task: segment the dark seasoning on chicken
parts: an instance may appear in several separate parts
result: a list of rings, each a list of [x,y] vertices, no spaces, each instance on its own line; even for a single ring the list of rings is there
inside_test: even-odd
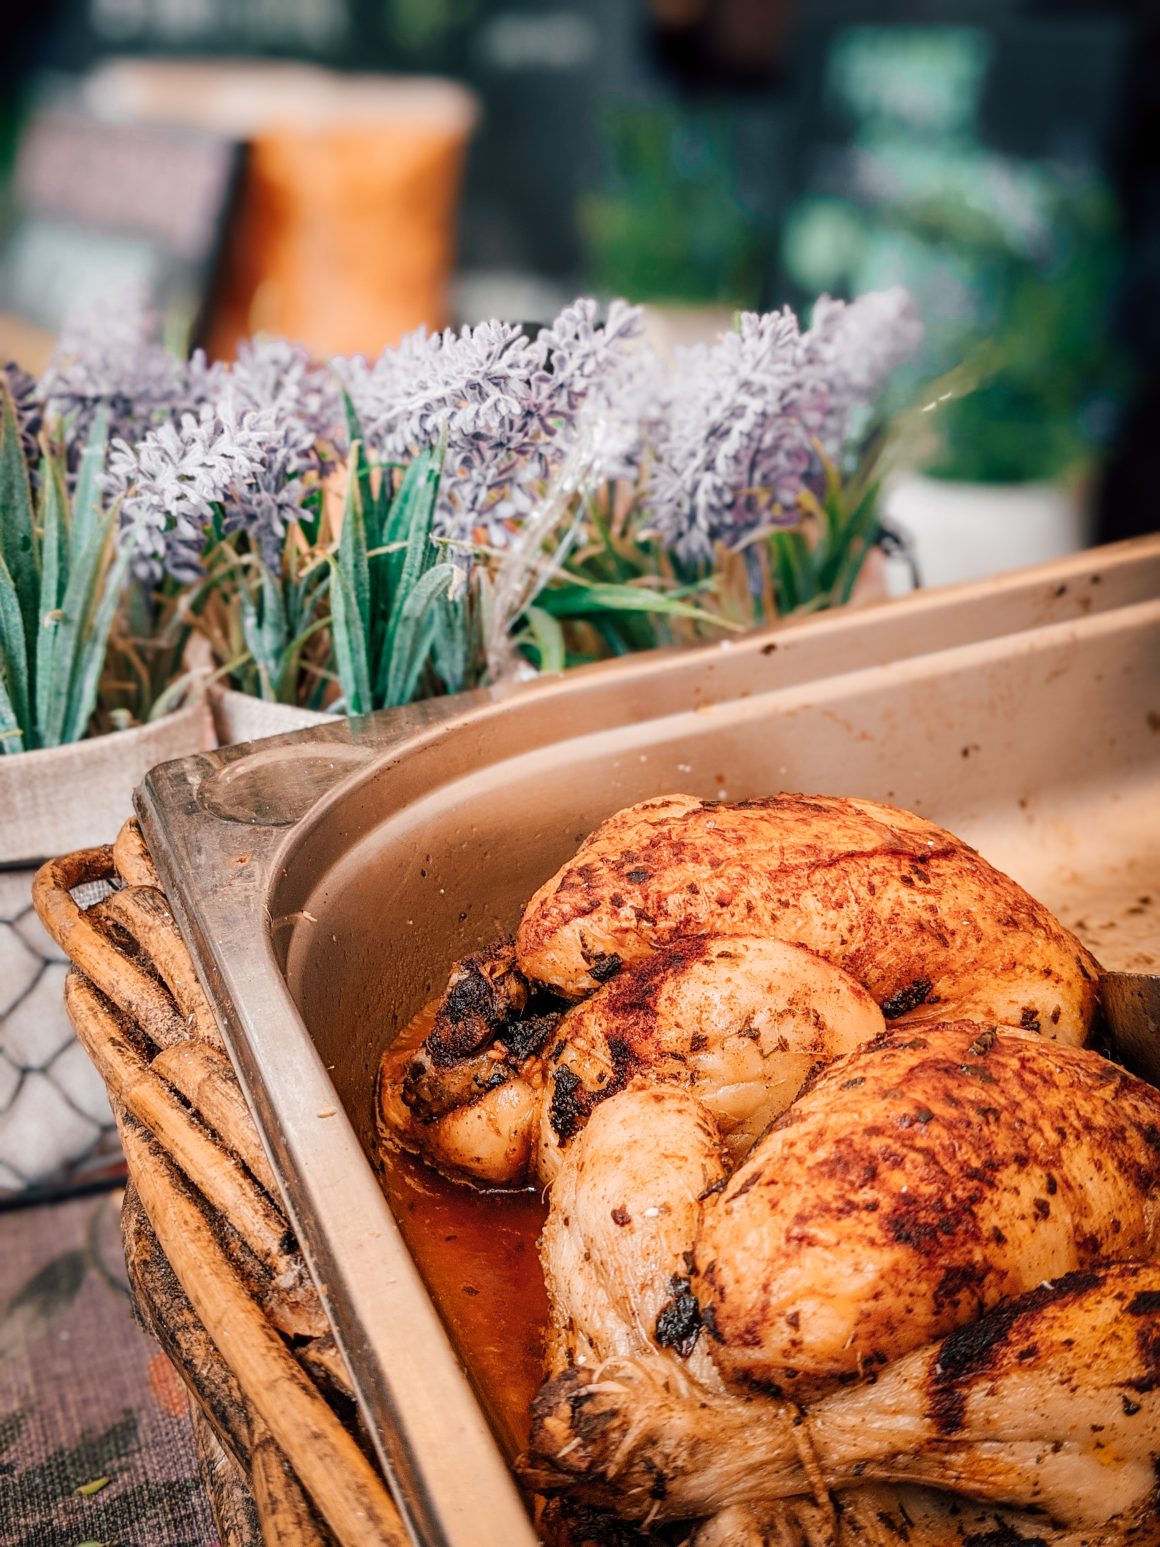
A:
[[[1097,1021],[1098,963],[1046,909],[954,836],[911,813],[855,799],[787,795],[726,805],[673,795],[613,815],[527,904],[515,937],[457,964],[424,1042],[384,1057],[377,1105],[385,1149],[407,1148],[444,1175],[478,1187],[545,1189],[548,1208],[538,1247],[548,1299],[543,1371],[518,1464],[546,1540],[569,1545],[657,1540],[703,1547],[905,1542],[915,1547],[1103,1547],[1160,1543],[1160,1208],[1160,1093],[1086,1047]]]

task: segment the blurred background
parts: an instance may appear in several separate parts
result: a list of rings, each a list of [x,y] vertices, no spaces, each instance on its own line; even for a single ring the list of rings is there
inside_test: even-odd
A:
[[[131,281],[155,298],[174,342],[225,357],[253,330],[285,334],[318,352],[375,353],[416,325],[548,318],[577,291],[650,302],[653,334],[665,346],[724,328],[737,308],[806,307],[821,290],[844,296],[901,282],[913,291],[927,327],[923,354],[898,389],[898,409],[918,410],[953,391],[913,438],[912,470],[892,487],[887,510],[929,582],[979,575],[1155,527],[1160,273],[1160,20],[1129,4],[826,0],[292,0],[40,0],[8,22],[0,69],[0,354],[41,369],[57,329],[86,294]]]

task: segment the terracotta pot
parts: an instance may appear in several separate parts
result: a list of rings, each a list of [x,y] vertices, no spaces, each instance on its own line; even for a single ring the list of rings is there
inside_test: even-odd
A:
[[[0,1195],[75,1179],[108,1166],[119,1151],[103,1083],[74,1037],[62,1002],[67,963],[39,924],[31,904],[31,881],[40,862],[59,853],[111,841],[132,809],[133,789],[154,765],[205,748],[210,730],[204,700],[200,697],[154,723],[60,748],[0,757]]]

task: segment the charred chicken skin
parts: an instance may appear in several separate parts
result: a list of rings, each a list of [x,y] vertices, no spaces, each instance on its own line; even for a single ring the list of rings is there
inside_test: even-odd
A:
[[[916,816],[867,801],[788,795],[727,805],[673,795],[612,816],[529,902],[515,936],[457,965],[424,1046],[383,1060],[378,1109],[383,1130],[448,1173],[496,1185],[546,1184],[550,1208],[539,1246],[551,1307],[546,1374],[522,1471],[543,1496],[560,1543],[621,1540],[613,1522],[684,1522],[673,1541],[814,1547],[906,1540],[913,1547],[1160,1547],[1160,1203],[1160,1094],[1084,1047],[1096,1011],[1097,963],[1050,913],[958,839]]]

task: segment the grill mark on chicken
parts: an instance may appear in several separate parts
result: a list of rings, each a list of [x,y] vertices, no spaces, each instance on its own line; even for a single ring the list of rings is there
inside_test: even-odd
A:
[[[655,1326],[655,1340],[660,1347],[671,1348],[684,1359],[690,1356],[700,1334],[702,1320],[698,1301],[691,1291],[690,1280],[674,1275],[669,1282],[669,1299],[658,1313]]]
[[[933,986],[929,978],[918,978],[897,990],[882,1001],[881,1007],[883,1015],[887,1020],[896,1020],[912,1011],[925,1002],[931,994]]]
[[[996,1306],[985,1317],[955,1330],[941,1342],[932,1365],[926,1413],[943,1434],[953,1434],[964,1426],[967,1400],[973,1381],[989,1372],[1017,1329],[1019,1337],[1034,1339],[1036,1319],[1045,1307],[1064,1301],[1074,1301],[1100,1285],[1099,1274],[1088,1271],[1077,1271],[1029,1292],[1015,1301]],[[1015,1356],[1021,1363],[1039,1354],[1033,1341]]]

